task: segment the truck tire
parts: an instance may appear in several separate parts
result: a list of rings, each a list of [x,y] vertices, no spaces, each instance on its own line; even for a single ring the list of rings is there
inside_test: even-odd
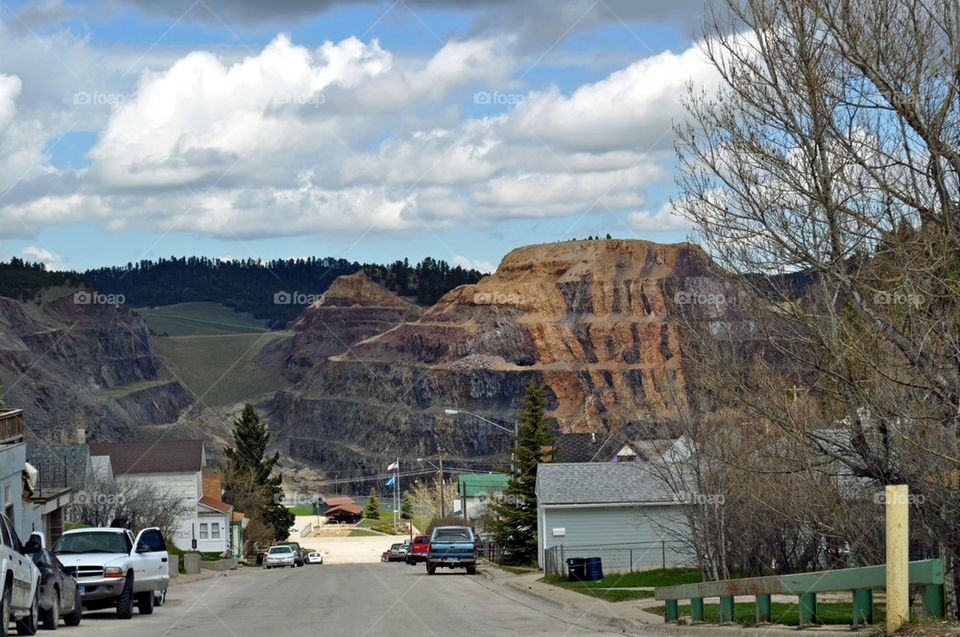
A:
[[[74,608],[72,612],[64,616],[64,621],[67,626],[75,626],[79,625],[82,617],[82,601],[79,589],[78,588],[75,592]]]
[[[39,595],[39,583],[38,581],[30,612],[26,617],[16,621],[17,631],[19,635],[33,635],[37,632],[39,620],[39,607],[38,603]]]
[[[122,591],[120,596],[117,600],[117,616],[121,619],[131,619],[133,611],[133,576],[131,572],[127,577]]]
[[[137,594],[137,603],[139,614],[144,615],[149,615],[153,613],[154,609],[154,593],[152,590]]]
[[[60,591],[55,586],[51,607],[49,610],[42,610],[40,613],[40,618],[42,625],[45,630],[56,630],[58,627],[60,615]]]
[[[12,585],[4,585],[2,592],[2,603],[0,603],[0,637],[7,637],[9,634],[9,624],[11,620],[11,616],[12,612],[10,599],[12,594]]]
[[[466,573],[469,575],[475,575],[476,573],[476,566],[467,566],[466,569]]]
[[[428,563],[426,567],[426,568],[428,575],[434,575],[437,567]]]

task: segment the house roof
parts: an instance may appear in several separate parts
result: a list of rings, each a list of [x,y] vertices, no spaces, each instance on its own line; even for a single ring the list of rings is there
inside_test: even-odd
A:
[[[114,476],[135,473],[171,473],[201,471],[205,460],[203,442],[199,440],[181,441],[101,443],[89,444],[90,454],[94,456],[110,456]]]
[[[493,473],[491,474],[474,474],[460,475],[458,481],[458,495],[465,497],[474,497],[482,494],[487,495],[505,490],[510,477],[508,474],[500,473]]]
[[[355,515],[359,515],[363,512],[364,508],[356,504],[344,503],[332,507],[323,514],[329,516],[338,512],[342,512]]]
[[[245,514],[242,512],[232,511],[230,514],[230,521],[232,522],[237,521],[241,521],[245,518]]]
[[[327,496],[323,498],[323,502],[325,505],[333,507],[342,504],[356,504],[352,497],[348,496]]]
[[[198,500],[198,504],[226,513],[230,512],[234,508],[230,505],[219,500],[205,495]]]
[[[588,462],[605,459],[597,457],[597,453],[602,445],[601,438],[595,433],[565,433],[556,435],[554,442],[556,460],[562,462]]]
[[[587,463],[547,463],[538,465],[536,489],[539,502],[545,505],[556,504],[630,504],[663,502],[672,503],[674,499],[670,492],[640,463],[624,463],[591,462]]]

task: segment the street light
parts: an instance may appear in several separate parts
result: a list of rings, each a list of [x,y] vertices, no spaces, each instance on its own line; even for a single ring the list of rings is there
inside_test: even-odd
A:
[[[483,422],[505,431],[511,432],[511,429],[477,414],[467,411],[450,408],[444,409],[444,414],[451,415],[463,414],[471,416]],[[516,454],[519,438],[519,423],[514,421],[512,433],[514,434],[514,450],[510,459],[515,462],[516,458]]]
[[[415,460],[419,463],[425,462],[434,468],[438,470],[440,479],[439,486],[440,496],[441,518],[445,517],[445,509],[443,495],[443,486],[444,480],[442,464],[442,457],[439,445],[437,451],[438,453],[439,467],[427,459],[425,458],[418,458]]]

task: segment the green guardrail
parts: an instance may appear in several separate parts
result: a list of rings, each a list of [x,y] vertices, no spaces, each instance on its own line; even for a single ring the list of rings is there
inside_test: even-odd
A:
[[[734,619],[734,597],[745,595],[756,596],[756,622],[760,624],[771,622],[771,594],[797,595],[799,599],[799,625],[804,626],[816,623],[816,594],[824,592],[851,591],[853,596],[853,627],[873,623],[873,608],[872,589],[886,586],[886,565],[875,566],[785,575],[748,578],[659,587],[655,588],[655,599],[665,601],[665,613],[667,622],[678,621],[678,600],[691,600],[691,623],[702,623],[704,619],[703,600],[707,598],[720,597],[720,623],[732,623]],[[924,560],[909,562],[909,584],[922,587],[922,614],[929,617],[944,617],[944,570],[941,560]]]

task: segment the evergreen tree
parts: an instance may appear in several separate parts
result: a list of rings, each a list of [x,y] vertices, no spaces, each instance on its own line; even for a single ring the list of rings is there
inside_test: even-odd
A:
[[[366,507],[363,514],[366,519],[380,519],[379,500],[377,497],[375,487],[371,487],[370,493]]]
[[[282,475],[270,476],[279,459],[279,451],[267,458],[263,457],[271,435],[251,404],[247,402],[240,417],[234,421],[233,437],[235,447],[225,447],[226,462],[221,466],[223,477],[223,499],[237,509],[260,518],[272,530],[275,540],[285,540],[288,536],[288,531],[295,518],[292,512],[280,504]]]
[[[546,418],[545,409],[544,387],[536,384],[531,378],[519,417],[520,425],[515,458],[508,460],[509,468],[500,469],[511,473],[504,495],[490,505],[497,518],[490,526],[496,542],[508,555],[508,563],[525,565],[534,561],[537,554],[537,505],[535,489],[538,464],[545,461],[554,452],[543,449],[552,445],[554,438],[553,428]]]
[[[402,519],[411,519],[413,512],[413,502],[410,494],[408,491],[404,491],[401,498],[401,503],[400,510]]]

